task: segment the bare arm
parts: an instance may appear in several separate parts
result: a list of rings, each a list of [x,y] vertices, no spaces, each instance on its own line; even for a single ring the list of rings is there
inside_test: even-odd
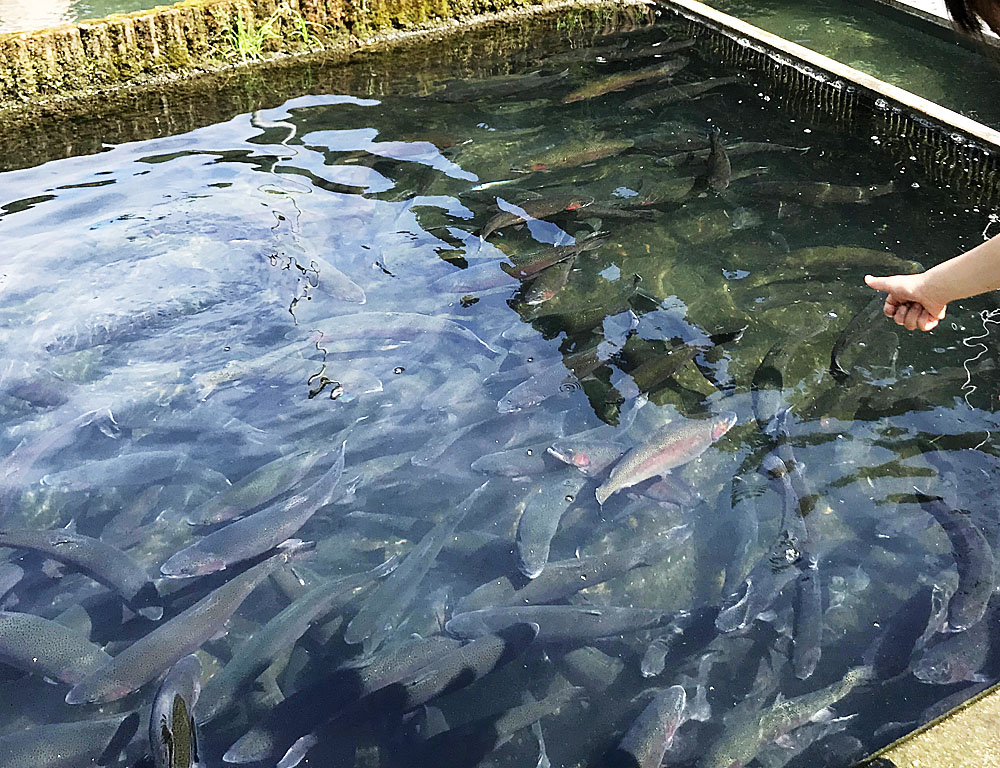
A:
[[[1000,289],[1000,235],[960,255],[919,274],[884,277],[865,276],[868,286],[888,293],[884,309],[885,314],[909,330],[931,331],[944,318],[947,304],[953,301]]]

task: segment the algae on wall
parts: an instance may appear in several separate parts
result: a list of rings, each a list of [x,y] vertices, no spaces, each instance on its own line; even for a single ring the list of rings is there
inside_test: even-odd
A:
[[[597,35],[628,30],[654,22],[654,14],[641,3],[565,3],[535,6],[439,25],[418,34],[378,36],[362,47],[357,41],[332,43],[310,55],[269,57],[251,66],[182,69],[166,83],[162,77],[139,78],[80,93],[72,98],[29,98],[13,109],[0,109],[0,171],[28,167],[64,157],[101,152],[107,145],[146,140],[183,133],[260,109],[275,107],[292,98],[310,94],[346,93],[375,96],[401,91],[425,93],[438,85],[432,72],[457,69],[466,77],[481,78],[523,70],[527,61],[536,60],[539,36],[558,45],[587,46]],[[364,68],[341,66],[352,58],[365,58]],[[423,74],[415,80],[410,75],[417,70]]]
[[[22,103],[84,93],[135,82],[144,83],[169,74],[213,71],[276,54],[297,54],[311,51],[349,47],[351,43],[382,32],[412,28],[436,22],[514,8],[546,5],[553,0],[184,0],[177,4],[37,31],[0,34],[0,110]]]

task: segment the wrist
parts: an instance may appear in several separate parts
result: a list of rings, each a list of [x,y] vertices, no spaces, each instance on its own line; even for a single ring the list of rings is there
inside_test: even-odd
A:
[[[945,266],[947,261],[915,276],[916,278],[915,293],[924,298],[929,302],[940,306],[944,306],[956,300],[964,297],[960,295],[955,295],[955,286],[951,285],[952,281]]]

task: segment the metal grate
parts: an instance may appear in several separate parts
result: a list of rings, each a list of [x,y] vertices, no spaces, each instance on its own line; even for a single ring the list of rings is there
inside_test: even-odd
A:
[[[927,183],[946,188],[974,205],[1000,205],[1000,146],[987,144],[957,128],[893,103],[865,86],[810,65],[770,46],[765,40],[751,38],[742,30],[729,29],[709,18],[699,16],[683,5],[667,2],[657,5],[660,9],[676,16],[705,52],[729,65],[743,75],[766,80],[772,87],[772,95],[799,117],[813,121],[827,121],[854,135],[879,138],[878,147],[922,173]]]

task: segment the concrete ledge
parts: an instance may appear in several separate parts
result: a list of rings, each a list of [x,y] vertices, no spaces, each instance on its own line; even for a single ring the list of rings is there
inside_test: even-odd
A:
[[[853,0],[858,4],[870,9],[896,21],[910,26],[924,33],[932,35],[947,42],[952,42],[972,51],[983,52],[986,46],[995,49],[1000,49],[1000,38],[989,32],[980,35],[971,35],[960,30],[947,18],[916,7],[902,0]]]
[[[99,153],[110,145],[180,134],[257,110],[279,106],[290,98],[314,94],[347,93],[379,95],[391,91],[394,77],[417,68],[423,71],[453,71],[457,64],[464,75],[472,78],[516,72],[537,44],[537,33],[558,32],[559,38],[584,46],[602,31],[631,29],[652,23],[656,16],[644,2],[625,0],[558,0],[487,14],[443,20],[405,30],[388,30],[344,38],[316,51],[291,54],[275,53],[251,65],[229,63],[212,68],[172,70],[58,96],[32,98],[0,110],[0,171],[28,167],[64,157]],[[344,63],[359,56],[367,59],[367,67],[345,67]]]
[[[993,686],[947,713],[886,747],[858,764],[855,768],[1000,768],[1000,686]]]
[[[28,103],[69,99],[123,87],[155,82],[166,77],[229,69],[262,59],[327,50],[348,50],[364,41],[387,31],[415,29],[452,20],[492,14],[512,9],[556,5],[552,0],[185,0],[174,5],[41,30],[0,34],[0,113]]]
[[[695,0],[661,0],[654,5],[690,23],[691,34],[701,34],[700,39],[717,56],[747,75],[760,75],[770,80],[788,103],[810,119],[826,119],[859,136],[871,137],[876,145],[902,162],[909,158],[924,172],[926,180],[936,185],[953,188],[974,203],[992,204],[1000,200],[1000,132],[937,104],[724,13]]]

